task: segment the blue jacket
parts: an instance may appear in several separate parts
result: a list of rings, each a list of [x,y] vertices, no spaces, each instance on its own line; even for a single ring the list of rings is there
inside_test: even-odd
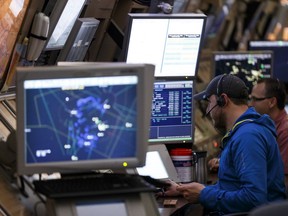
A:
[[[223,150],[221,154],[218,176],[218,182],[214,185],[208,186],[201,191],[200,198],[200,202],[205,208],[213,211],[217,211],[221,214],[240,212],[246,212],[257,206],[273,201],[285,199],[285,192],[283,164],[276,140],[276,130],[273,122],[268,115],[260,115],[253,108],[249,108],[236,122],[231,130],[226,134],[222,140]]]

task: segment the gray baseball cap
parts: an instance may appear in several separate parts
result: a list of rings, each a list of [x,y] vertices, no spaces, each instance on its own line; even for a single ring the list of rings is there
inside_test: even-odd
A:
[[[225,75],[219,75],[212,79],[204,91],[194,95],[194,99],[197,100],[204,100],[208,98],[213,94],[219,96],[223,93],[227,94],[227,96],[231,98],[242,99],[248,99],[249,96],[248,89],[243,80],[242,80],[238,77],[237,76],[228,74],[223,74]]]

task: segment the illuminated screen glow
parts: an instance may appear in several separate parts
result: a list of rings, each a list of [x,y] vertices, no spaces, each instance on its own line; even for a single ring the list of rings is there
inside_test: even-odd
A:
[[[164,165],[158,152],[156,151],[149,151],[151,152],[147,152],[146,159],[146,163],[144,167],[138,167],[137,170],[138,174],[144,176],[149,176],[156,179],[166,179],[168,178],[168,174],[166,169]],[[158,164],[157,165],[157,166],[154,165]]]
[[[155,72],[155,77],[167,77],[184,76],[191,77],[196,75],[199,54],[205,20],[205,16],[179,15],[145,15],[141,15],[130,14],[130,30],[127,37],[127,44],[126,63],[148,63],[156,65]]]
[[[250,41],[249,44],[249,50],[259,50],[265,51],[269,50],[273,52],[274,56],[273,71],[273,77],[278,79],[283,82],[288,82],[288,54],[287,56],[288,50],[288,41]]]
[[[243,52],[224,51],[222,52],[217,52],[213,53],[213,57],[212,64],[214,68],[214,72],[215,76],[223,74],[232,74],[237,76],[243,80],[251,92],[253,85],[255,85],[258,79],[267,77],[271,77],[273,72],[273,53],[269,51],[259,52],[251,52],[253,51]]]
[[[152,142],[193,142],[193,105],[192,101],[193,89],[193,80],[188,80],[184,81],[182,80],[180,81],[156,81],[154,84],[154,91],[152,105],[151,123],[150,130],[150,136],[149,141]]]
[[[133,144],[136,140],[136,91],[137,77],[124,76],[119,79],[119,77],[76,78],[49,80],[29,80],[24,82],[24,86],[26,93],[26,125],[25,129],[27,142],[26,151],[26,162],[29,163],[88,160],[121,157],[131,157],[135,156],[136,146]],[[47,139],[41,139],[41,137],[47,137]]]

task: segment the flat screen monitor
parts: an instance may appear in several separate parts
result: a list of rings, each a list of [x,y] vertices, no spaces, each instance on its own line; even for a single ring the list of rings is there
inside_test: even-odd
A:
[[[196,74],[198,66],[198,62],[202,39],[203,38],[206,16],[201,14],[145,14],[129,14],[129,21],[126,30],[124,41],[123,53],[125,61],[128,63],[149,63],[155,65],[155,77],[194,77]]]
[[[248,46],[249,50],[265,50],[263,51],[269,50],[273,51],[274,55],[273,72],[273,77],[278,79],[283,82],[288,82],[288,41],[249,41],[249,42]]]
[[[176,81],[174,80],[172,81],[155,81],[154,86],[154,91],[152,105],[150,132],[149,142],[151,143],[193,143],[194,133],[193,99],[193,80],[180,80]]]
[[[223,74],[231,74],[235,75],[239,77],[243,80],[251,92],[253,85],[255,85],[258,79],[267,77],[271,77],[273,72],[273,55],[272,51],[265,51],[261,52],[255,51],[242,51],[244,52],[236,51],[222,51],[218,52],[214,52],[212,56],[212,70],[215,76]]]
[[[145,163],[149,134],[154,75],[154,66],[141,64],[126,64],[108,63],[104,65],[71,66],[25,67],[17,68],[17,136],[18,140],[17,157],[17,173],[22,174],[49,173],[57,172],[64,173],[77,173],[100,169],[121,169],[132,167],[143,166]]]
[[[81,12],[83,7],[86,2],[86,0],[57,0],[57,1],[54,6],[50,16],[50,24],[47,43],[45,47],[45,50],[58,50],[63,48],[74,25]]]

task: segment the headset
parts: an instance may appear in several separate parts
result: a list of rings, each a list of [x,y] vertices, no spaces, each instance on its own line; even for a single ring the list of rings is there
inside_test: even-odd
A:
[[[223,74],[219,80],[217,84],[217,90],[216,88],[217,98],[217,105],[221,107],[225,106],[226,102],[223,96],[224,95],[220,95],[223,93],[223,84],[222,84],[225,77],[229,75],[227,74]]]
[[[226,102],[223,96],[224,95],[220,95],[223,93],[222,87],[223,89],[223,85],[222,83],[225,76],[226,78],[227,74],[223,74],[225,75],[222,75],[217,83],[216,94],[217,98],[216,103],[217,104],[213,106],[210,110],[205,113],[205,116],[208,116],[212,110],[216,108],[217,106],[221,107],[225,106]]]

